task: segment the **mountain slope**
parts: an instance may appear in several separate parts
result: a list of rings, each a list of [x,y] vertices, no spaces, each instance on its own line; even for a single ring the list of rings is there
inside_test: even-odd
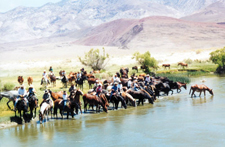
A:
[[[199,12],[192,15],[181,18],[182,19],[192,21],[209,22],[225,22],[225,3],[223,2],[218,2],[211,4],[211,5],[204,9]]]
[[[175,49],[180,48],[185,49],[204,48],[219,47],[224,46],[225,38],[225,26],[212,23],[203,23],[191,22],[172,18],[166,17],[149,17],[141,19],[122,19],[114,21],[100,25],[93,29],[83,38],[73,43],[81,45],[97,46],[95,45],[104,46],[117,46],[120,48],[133,48],[166,49]]]

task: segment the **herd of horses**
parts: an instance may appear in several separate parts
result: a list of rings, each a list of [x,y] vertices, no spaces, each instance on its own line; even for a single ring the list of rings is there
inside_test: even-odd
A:
[[[184,67],[188,67],[188,64],[187,63],[179,62],[177,66],[180,66],[184,68]],[[163,66],[166,70],[167,66],[170,70],[170,66],[172,65],[168,64],[162,64],[162,68]]]
[[[147,74],[131,75],[128,79],[129,68],[121,68],[116,74],[120,79],[122,86],[123,86],[122,91],[114,93],[110,99],[110,91],[114,83],[113,79],[100,79],[96,78],[94,74],[87,74],[86,70],[82,74],[79,80],[76,79],[76,73],[71,72],[67,77],[69,83],[73,83],[73,82],[80,86],[80,88],[73,90],[70,94],[66,106],[63,105],[63,91],[54,92],[49,89],[48,88],[48,92],[51,97],[51,102],[43,102],[40,108],[39,115],[40,122],[41,124],[45,117],[48,119],[49,114],[54,115],[57,119],[58,109],[63,119],[63,113],[67,111],[67,117],[68,119],[70,114],[73,118],[75,113],[76,114],[82,113],[82,103],[80,99],[81,95],[83,99],[84,111],[86,113],[91,106],[93,110],[96,106],[96,113],[101,111],[101,108],[104,112],[108,112],[109,103],[112,103],[112,109],[118,109],[120,102],[121,104],[121,108],[127,109],[127,105],[130,105],[134,107],[141,104],[141,102],[143,106],[146,99],[149,103],[154,104],[155,100],[162,94],[167,95],[171,92],[171,96],[173,94],[173,90],[176,90],[177,94],[181,92],[181,88],[187,89],[186,83],[184,83],[177,81],[172,81],[165,77],[160,77],[152,76],[151,81],[146,83],[145,79]],[[213,95],[213,90],[204,85],[193,85],[189,90],[192,98],[195,92],[200,92],[200,96],[202,92],[209,91],[209,93]],[[8,107],[11,109],[8,104],[10,101],[14,101],[15,97],[17,97],[17,90],[5,92],[0,94],[0,101],[4,96],[10,100],[7,103]],[[30,112],[32,117],[36,117],[36,112],[37,102],[35,97],[28,98],[29,102]],[[28,112],[28,108],[23,100],[19,100],[17,108],[21,118],[21,111],[24,111],[23,117],[26,117],[26,113]],[[98,80],[102,85],[103,89],[101,93],[97,96],[95,92],[92,88],[92,85]],[[139,85],[139,89],[140,90],[136,91],[132,88],[127,87],[129,79],[130,81],[135,82]],[[82,92],[83,88],[83,84],[87,79],[89,86],[90,90],[85,94]],[[18,81],[21,85],[24,81],[22,76],[18,76]],[[33,77],[28,77],[30,85],[33,81]],[[33,109],[34,111],[35,114],[33,116]],[[89,105],[89,108],[86,107]],[[16,111],[15,114],[16,117]]]

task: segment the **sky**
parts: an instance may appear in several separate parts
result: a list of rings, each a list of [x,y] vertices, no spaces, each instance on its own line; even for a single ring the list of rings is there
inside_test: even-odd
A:
[[[62,0],[0,0],[0,12],[4,12],[3,13],[10,10],[15,8],[19,6],[34,7],[39,7],[47,3],[51,2],[55,3],[60,1]]]

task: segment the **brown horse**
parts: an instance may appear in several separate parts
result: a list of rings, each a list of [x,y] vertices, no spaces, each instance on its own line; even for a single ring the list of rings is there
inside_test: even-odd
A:
[[[76,79],[76,77],[77,73],[71,72],[70,72],[68,76],[67,76],[69,84],[71,85],[73,81],[77,80]]]
[[[185,87],[183,88],[187,89],[186,83],[178,82],[176,82],[178,86],[178,88],[181,92],[181,87]]]
[[[204,94],[204,97],[206,95],[205,91],[208,91],[212,96],[213,94],[213,93],[212,89],[209,88],[205,85],[204,84],[200,85],[194,84],[196,85],[193,85],[191,86],[189,94],[191,93],[191,89],[192,91],[191,97],[194,97],[192,96],[196,94],[194,94],[195,91],[200,92],[199,97],[200,97],[203,90]]]
[[[186,63],[180,62],[179,61],[178,66],[181,65],[184,69],[184,67],[188,67],[188,64]]]
[[[63,99],[63,93],[64,92],[60,91],[56,93],[57,92],[52,92],[50,89],[48,90],[50,94],[53,101],[57,100],[58,99]]]
[[[90,78],[88,79],[89,89],[93,88],[92,87],[92,83],[93,85],[95,83],[97,79],[95,78]]]
[[[134,66],[133,65],[132,70],[136,70],[138,73],[138,67],[136,66]]]
[[[108,111],[106,106],[106,102],[104,105],[104,101],[103,103],[102,99],[95,95],[88,94],[84,94],[83,96],[84,106],[84,112],[88,111],[87,110],[87,104],[91,105],[96,106],[96,114],[99,110],[100,113],[100,106],[102,106],[104,111],[106,112]]]
[[[167,66],[170,70],[170,64],[162,64],[162,67],[165,67],[166,70]]]
[[[131,95],[125,92],[122,92],[122,96],[126,102],[127,105],[128,101],[132,104],[132,106],[136,107],[137,106],[136,101]]]
[[[23,76],[18,76],[18,81],[20,85],[22,85],[24,81]]]
[[[55,75],[50,75],[50,77],[49,75],[50,81],[54,88],[56,85],[56,76]]]
[[[30,75],[27,79],[28,83],[28,85],[31,85],[33,83],[33,79]]]

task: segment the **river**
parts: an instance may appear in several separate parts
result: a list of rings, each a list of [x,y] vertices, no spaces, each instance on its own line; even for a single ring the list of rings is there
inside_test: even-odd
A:
[[[0,130],[0,147],[15,146],[69,146],[75,145],[76,146],[221,146],[225,145],[225,120],[224,115],[225,111],[225,77],[210,76],[210,77],[192,78],[191,82],[188,86],[188,90],[184,90],[183,88],[180,94],[175,93],[173,96],[162,96],[156,101],[154,105],[148,104],[134,108],[129,106],[127,110],[122,109],[115,111],[109,111],[109,113],[91,114],[84,114],[75,116],[75,119],[63,120],[52,119],[49,121],[42,124],[34,121],[30,123]],[[205,83],[208,87],[213,88],[214,96],[212,96],[206,91],[206,98],[202,93],[202,97],[190,98],[189,91],[191,84],[200,84],[203,78],[207,81]]]

